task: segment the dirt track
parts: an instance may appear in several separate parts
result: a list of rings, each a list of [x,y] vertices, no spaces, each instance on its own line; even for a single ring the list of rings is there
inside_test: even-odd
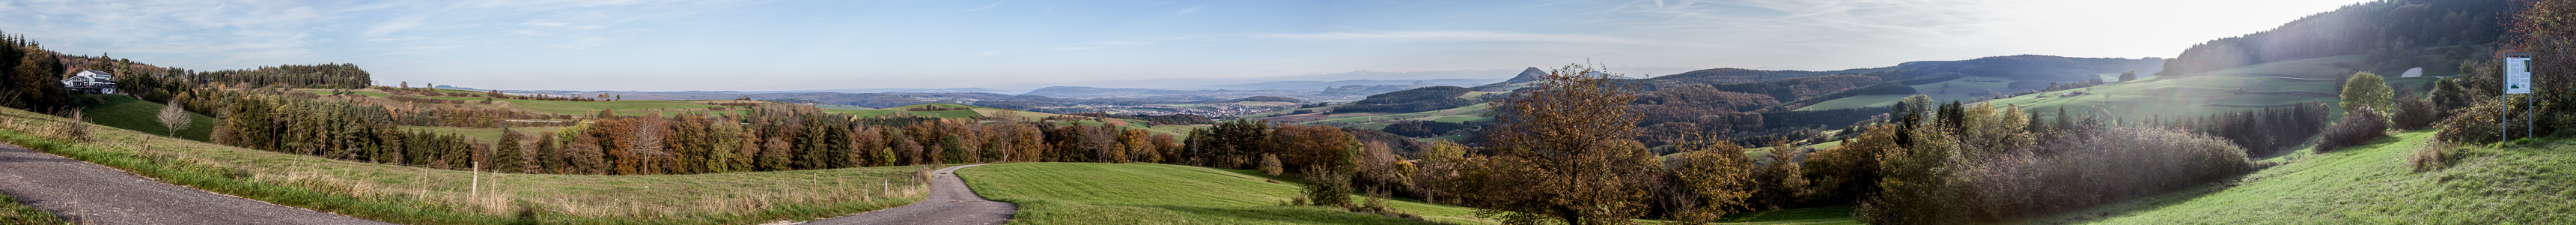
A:
[[[949,167],[936,170],[928,197],[924,200],[913,204],[850,216],[820,220],[804,223],[817,225],[838,224],[900,224],[923,225],[965,225],[1000,224],[1008,222],[1016,212],[1016,204],[990,201],[982,198],[969,189],[955,173],[958,169],[982,165],[982,164]]]
[[[389,224],[345,216],[277,205],[148,180],[120,170],[40,152],[14,145],[0,144],[0,192],[16,198],[22,204],[52,212],[65,219],[84,224]]]

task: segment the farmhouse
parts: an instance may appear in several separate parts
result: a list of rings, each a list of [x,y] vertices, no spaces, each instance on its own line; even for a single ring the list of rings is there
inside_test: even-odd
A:
[[[60,80],[63,86],[76,92],[87,94],[116,94],[117,85],[114,81],[113,75],[103,71],[93,70],[84,70],[79,72],[74,76]]]

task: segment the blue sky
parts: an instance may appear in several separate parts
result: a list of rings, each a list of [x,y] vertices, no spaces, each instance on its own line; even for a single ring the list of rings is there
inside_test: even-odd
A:
[[[36,39],[52,50],[85,55],[105,54],[160,65],[209,70],[284,64],[355,63],[371,71],[382,85],[403,81],[502,89],[675,91],[989,87],[1019,89],[1077,83],[1092,86],[1155,86],[1158,80],[1182,78],[1251,78],[1354,71],[1418,71],[1546,68],[1589,60],[1620,68],[1737,68],[1823,70],[1889,66],[1901,62],[2034,54],[2086,57],[2171,57],[2192,44],[2269,29],[2287,21],[2358,2],[2354,0],[2237,1],[1893,0],[1811,1],[1778,0],[1512,1],[1329,1],[1291,0],[1169,1],[962,0],[946,1],[509,0],[489,1],[181,1],[19,0],[0,3],[0,31]],[[1667,74],[1673,69],[1651,69],[1644,73]]]

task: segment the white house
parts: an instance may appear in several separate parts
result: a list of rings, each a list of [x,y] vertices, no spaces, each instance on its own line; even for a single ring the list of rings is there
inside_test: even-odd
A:
[[[84,70],[79,72],[74,76],[60,80],[65,87],[81,93],[90,94],[116,94],[117,85],[114,81],[113,75],[103,71],[91,70]]]

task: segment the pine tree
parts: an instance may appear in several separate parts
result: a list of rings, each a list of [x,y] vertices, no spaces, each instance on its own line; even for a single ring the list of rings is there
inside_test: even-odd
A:
[[[502,136],[498,141],[498,145],[493,148],[495,148],[491,167],[493,172],[510,173],[520,173],[524,172],[526,167],[524,153],[526,148],[520,143],[520,134],[504,126]]]

